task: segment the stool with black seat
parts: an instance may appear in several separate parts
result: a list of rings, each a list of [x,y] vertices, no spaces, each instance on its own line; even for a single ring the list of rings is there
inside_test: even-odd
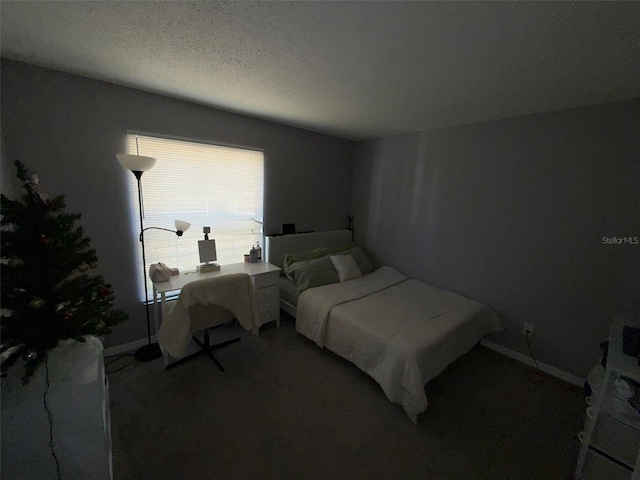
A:
[[[191,319],[191,325],[192,339],[200,348],[200,350],[168,365],[167,370],[175,367],[202,355],[208,355],[215,364],[216,364],[222,373],[226,370],[214,355],[213,351],[224,347],[230,344],[240,341],[240,336],[211,346],[210,341],[210,331],[235,320],[235,315],[228,310],[217,305],[204,305],[198,304],[189,308],[189,315]],[[197,336],[193,335],[194,332],[204,330],[203,342]]]

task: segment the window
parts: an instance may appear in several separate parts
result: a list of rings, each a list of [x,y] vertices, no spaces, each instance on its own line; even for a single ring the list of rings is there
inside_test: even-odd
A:
[[[194,270],[199,263],[197,241],[204,239],[203,226],[211,227],[209,238],[216,240],[217,263],[222,264],[241,262],[254,244],[262,238],[264,174],[264,153],[259,151],[154,137],[137,135],[139,154],[156,158],[157,162],[151,170],[144,172],[142,179],[144,226],[174,229],[174,220],[179,219],[191,223],[190,229],[181,237],[166,231],[152,229],[145,231],[145,248],[147,269],[153,263],[161,262],[184,271]],[[138,271],[140,298],[144,299],[144,286],[142,282],[142,248],[138,238],[140,227],[137,181],[131,174],[131,196],[133,229],[138,250]],[[136,135],[130,134],[126,136],[128,153],[136,154]],[[151,282],[145,274],[151,296]]]

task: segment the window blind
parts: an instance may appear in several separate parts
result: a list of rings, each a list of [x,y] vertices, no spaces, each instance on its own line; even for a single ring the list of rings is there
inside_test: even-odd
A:
[[[226,264],[244,261],[244,256],[258,240],[262,240],[262,225],[254,220],[263,221],[264,163],[264,153],[259,151],[170,139],[130,134],[127,137],[127,149],[129,154],[137,154],[136,135],[138,140],[139,155],[157,158],[155,166],[142,175],[144,227],[160,227],[175,230],[174,220],[179,219],[191,223],[190,229],[181,237],[166,231],[152,229],[145,231],[145,248],[147,268],[153,263],[161,262],[184,271],[194,271],[199,262],[197,241],[204,239],[203,226],[212,227],[208,238],[216,240],[217,263]],[[144,285],[142,281],[142,247],[139,238],[140,229],[137,184],[135,177],[131,175],[130,185],[132,212],[131,218],[138,252],[138,273],[140,298],[144,299]],[[152,290],[151,282],[145,271],[150,298]]]

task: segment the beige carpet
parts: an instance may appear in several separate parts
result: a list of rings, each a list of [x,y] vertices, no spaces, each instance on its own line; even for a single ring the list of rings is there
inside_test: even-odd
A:
[[[415,426],[399,406],[390,403],[374,381],[348,362],[314,344],[295,332],[290,316],[278,330],[273,324],[263,329],[258,339],[243,332],[242,341],[221,349],[216,355],[228,371],[222,373],[204,356],[164,373],[160,360],[149,363],[135,363],[109,376],[115,480],[130,479],[551,479],[572,479],[579,446],[576,436],[582,425],[585,406],[579,389],[547,376],[542,384],[531,381],[526,374],[528,367],[478,345],[425,387],[430,404]],[[107,368],[113,370],[129,361],[124,357]],[[219,336],[231,335],[236,329],[223,327]]]

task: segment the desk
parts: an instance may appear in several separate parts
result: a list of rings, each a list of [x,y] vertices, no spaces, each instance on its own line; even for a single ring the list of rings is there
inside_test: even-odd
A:
[[[278,328],[280,323],[279,306],[279,284],[278,286],[280,268],[265,262],[250,263],[243,262],[233,264],[221,265],[220,270],[206,273],[192,272],[187,272],[171,277],[169,281],[159,282],[153,282],[153,297],[155,324],[156,333],[160,329],[160,320],[165,318],[167,306],[166,301],[166,294],[172,292],[178,293],[186,284],[197,280],[238,273],[245,273],[250,276],[256,298],[261,325],[276,320]],[[158,311],[158,293],[160,296],[161,312]]]

